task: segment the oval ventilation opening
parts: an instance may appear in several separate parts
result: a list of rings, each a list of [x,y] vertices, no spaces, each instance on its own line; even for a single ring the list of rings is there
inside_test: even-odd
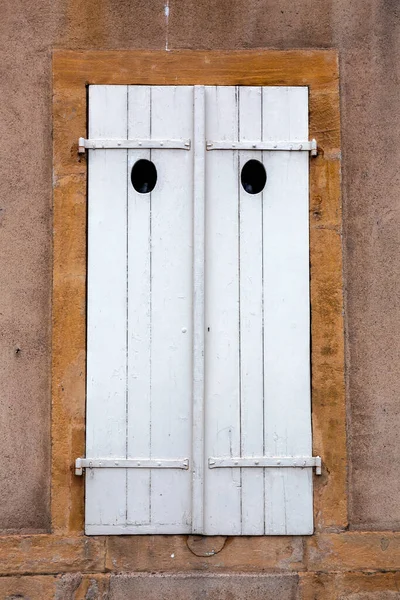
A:
[[[157,180],[157,171],[155,166],[153,162],[146,159],[140,159],[133,165],[131,173],[131,181],[134,188],[138,193],[144,194],[152,192],[155,187]]]
[[[265,168],[263,164],[257,160],[253,159],[246,162],[243,167],[241,173],[241,183],[245,191],[250,194],[257,194],[263,191],[267,180],[267,176]]]

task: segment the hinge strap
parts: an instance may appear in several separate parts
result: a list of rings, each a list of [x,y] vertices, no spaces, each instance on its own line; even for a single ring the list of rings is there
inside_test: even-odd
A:
[[[88,149],[93,150],[116,149],[174,149],[191,150],[191,140],[187,139],[168,139],[160,140],[138,139],[86,139],[82,137],[78,141],[78,152],[83,153]],[[315,139],[302,141],[239,141],[235,142],[225,141],[206,141],[206,148],[208,151],[215,150],[236,150],[259,151],[306,151],[311,153],[311,156],[317,156],[317,143]]]
[[[127,468],[162,469],[178,469],[189,470],[189,459],[158,459],[136,458],[129,459],[121,458],[106,459],[98,458],[77,458],[75,462],[75,474],[81,476],[84,468],[95,469],[102,468]]]
[[[209,468],[247,468],[251,467],[256,468],[306,468],[311,467],[316,469],[316,475],[321,475],[322,471],[322,462],[320,456],[312,457],[297,456],[295,457],[267,457],[263,456],[259,457],[255,456],[256,457],[246,457],[230,458],[210,457],[208,460],[208,464]]]
[[[307,151],[311,153],[311,156],[317,156],[317,143],[315,139],[310,140],[298,141],[233,141],[206,141],[206,147],[208,151],[215,150],[238,150],[261,151]]]
[[[80,137],[78,141],[78,153],[84,153],[86,149],[94,150],[115,149],[174,149],[191,150],[191,140],[187,139],[166,139],[160,140],[138,139],[87,139]]]

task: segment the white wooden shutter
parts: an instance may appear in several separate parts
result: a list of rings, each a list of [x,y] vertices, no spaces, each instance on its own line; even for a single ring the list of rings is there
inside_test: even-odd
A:
[[[311,456],[308,205],[308,152],[217,151],[207,152],[206,235],[206,457]],[[313,532],[312,469],[235,467],[206,469],[204,532],[211,535],[307,534]],[[264,87],[215,88],[207,89],[207,139],[242,141],[249,140],[303,140],[308,138],[308,88]],[[268,176],[264,193],[252,195],[245,192],[240,181],[240,171],[245,162],[254,158],[263,161]]]
[[[98,149],[89,151],[88,315],[87,370],[87,430],[86,455],[94,468],[86,468],[86,532],[90,534],[146,533],[198,533],[214,535],[310,534],[313,530],[312,499],[312,467],[281,467],[311,456],[308,201],[308,151],[268,151],[236,149],[240,142],[304,142],[308,137],[308,88],[252,87],[89,86],[89,138],[100,140],[152,140],[158,148]],[[151,193],[137,193],[130,182],[131,167],[140,159],[152,160],[157,170],[157,184]],[[241,169],[250,158],[263,162],[268,177],[264,191],[257,194],[246,193],[241,183]],[[165,149],[172,140],[182,141],[181,147]],[[275,467],[255,465],[270,458]]]
[[[192,153],[185,150],[111,150],[89,151],[88,323],[87,406],[87,456],[94,458],[134,458],[155,460],[155,468],[96,468],[86,470],[86,533],[186,533],[191,531],[191,478],[189,470],[157,468],[157,459],[191,459],[192,334],[192,196],[193,166]],[[144,138],[192,138],[193,120],[193,87],[89,86],[89,137],[113,139]],[[151,194],[137,194],[130,182],[131,167],[138,159],[150,158],[157,167],[157,185]]]

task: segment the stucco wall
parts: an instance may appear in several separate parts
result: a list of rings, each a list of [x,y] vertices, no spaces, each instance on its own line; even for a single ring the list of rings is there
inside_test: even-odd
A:
[[[400,246],[399,156],[400,112],[397,107],[400,70],[400,6],[397,0],[279,0],[169,0],[169,19],[165,15],[166,0],[12,0],[4,0],[0,12],[0,118],[1,142],[0,213],[1,364],[0,425],[0,527],[3,533],[49,531],[51,236],[51,172],[51,49],[184,48],[337,48],[340,54],[343,169],[344,239],[348,417],[350,528],[373,530],[400,529],[400,475],[397,458],[400,450],[398,423],[400,384]]]

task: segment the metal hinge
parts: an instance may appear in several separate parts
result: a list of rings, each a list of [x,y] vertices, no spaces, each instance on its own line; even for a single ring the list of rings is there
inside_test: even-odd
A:
[[[86,139],[82,137],[78,139],[78,152],[83,153],[88,149],[93,150],[116,149],[174,149],[191,150],[191,140],[187,139],[183,140],[171,139],[160,140],[138,139]],[[311,156],[317,156],[317,141],[314,139],[310,141],[239,141],[235,142],[223,141],[206,141],[206,148],[208,151],[215,150],[284,151],[307,151],[311,153]]]
[[[311,467],[316,469],[316,475],[321,475],[322,471],[322,461],[320,456],[312,457],[297,456],[295,457],[268,457],[262,456],[260,457],[254,457],[222,458],[210,457],[208,460],[208,465],[210,469],[215,468],[247,468],[251,467],[266,468],[306,468]]]
[[[206,141],[206,147],[208,151],[215,150],[242,150],[275,151],[307,151],[311,153],[311,156],[317,156],[317,143],[314,138],[310,141],[237,141],[233,142],[229,141]]]
[[[113,149],[174,149],[191,150],[191,140],[187,139],[168,139],[160,140],[138,139],[87,139],[80,137],[78,141],[78,153],[84,153],[86,149],[94,150]]]
[[[96,458],[77,458],[75,462],[75,474],[79,476],[83,474],[83,469],[86,468],[92,469],[105,468],[128,468],[161,469],[178,469],[189,470],[189,459],[158,459],[136,458],[131,459],[119,458],[108,459]]]

